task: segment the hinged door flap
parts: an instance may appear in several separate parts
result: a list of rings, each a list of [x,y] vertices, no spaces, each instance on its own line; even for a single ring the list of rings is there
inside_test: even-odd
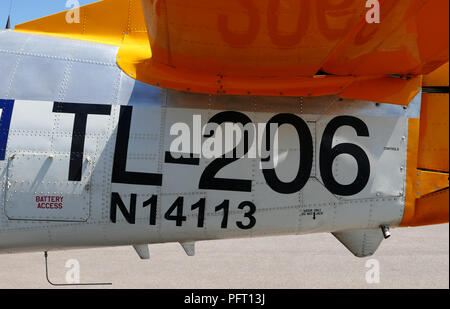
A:
[[[87,221],[90,211],[90,197],[89,188],[93,165],[89,157],[83,159],[82,172],[82,181],[68,181],[70,154],[43,154],[23,153],[12,155],[9,159],[8,164],[5,200],[5,208],[7,217],[12,220],[70,221],[78,222]]]

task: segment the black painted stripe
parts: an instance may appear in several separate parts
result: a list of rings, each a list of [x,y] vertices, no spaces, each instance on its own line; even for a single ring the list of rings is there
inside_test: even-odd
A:
[[[448,86],[428,86],[426,87],[422,87],[422,92],[425,93],[447,93],[448,95],[450,87]]]

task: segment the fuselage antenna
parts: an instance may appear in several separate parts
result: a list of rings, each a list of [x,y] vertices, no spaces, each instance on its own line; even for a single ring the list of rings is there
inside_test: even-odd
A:
[[[46,251],[44,252],[45,262],[45,270],[46,278],[49,284],[53,286],[60,286],[58,287],[65,286],[101,286],[112,285],[112,283],[54,283],[50,280],[49,276],[48,265],[48,252]]]
[[[13,0],[10,0],[10,4],[8,16],[6,25],[5,29],[11,29],[11,15]]]

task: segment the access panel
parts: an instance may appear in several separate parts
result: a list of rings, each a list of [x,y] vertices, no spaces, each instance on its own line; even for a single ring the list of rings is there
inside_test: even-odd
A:
[[[47,154],[22,153],[12,155],[8,161],[5,203],[6,215],[11,220],[32,220],[84,222],[89,218],[90,208],[90,195],[89,190],[90,180],[93,168],[93,162],[88,156],[83,159],[81,181],[68,181],[67,173],[70,160],[70,154]]]

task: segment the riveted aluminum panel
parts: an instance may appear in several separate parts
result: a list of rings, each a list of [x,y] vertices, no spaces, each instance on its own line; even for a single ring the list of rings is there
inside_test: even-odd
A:
[[[22,154],[13,154],[9,159],[7,171],[7,179],[5,197],[5,209],[7,217],[11,220],[34,220],[57,221],[85,221],[89,218],[90,204],[90,180],[94,163],[88,157],[83,160],[83,176],[80,182],[67,181],[67,175],[69,163],[69,155],[57,154],[44,154],[28,153]]]
[[[0,32],[0,66],[2,70],[0,77],[0,97],[4,99],[51,101],[103,104],[127,104],[133,90],[135,80],[123,73],[116,63],[116,56],[119,47],[75,40],[9,31]]]

